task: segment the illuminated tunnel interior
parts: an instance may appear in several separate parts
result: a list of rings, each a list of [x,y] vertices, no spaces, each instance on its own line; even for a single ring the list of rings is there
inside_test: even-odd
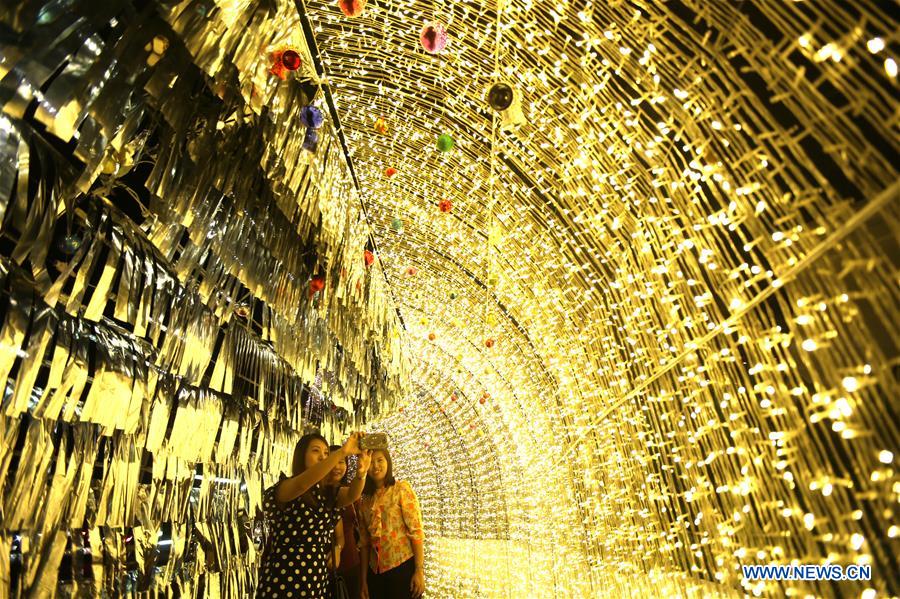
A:
[[[313,429],[339,445],[354,430],[388,433],[396,474],[416,491],[423,521],[427,597],[897,597],[900,406],[900,179],[900,32],[894,1],[639,0],[368,0],[25,0],[0,6],[0,379],[6,382],[0,413],[0,596],[253,596],[267,536],[263,491],[290,473],[295,443]],[[745,566],[840,566],[838,574],[753,574]]]

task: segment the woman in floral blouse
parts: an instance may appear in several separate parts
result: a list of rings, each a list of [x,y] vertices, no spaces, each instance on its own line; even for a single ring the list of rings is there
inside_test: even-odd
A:
[[[372,452],[369,474],[360,503],[360,541],[361,561],[360,576],[361,598],[366,599],[404,599],[421,597],[424,592],[424,567],[423,534],[418,499],[407,481],[394,481],[391,458],[388,450],[376,450]]]

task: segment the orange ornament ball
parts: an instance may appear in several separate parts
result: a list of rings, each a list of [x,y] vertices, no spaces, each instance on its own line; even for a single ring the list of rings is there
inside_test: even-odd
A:
[[[375,131],[380,134],[387,134],[389,129],[387,121],[382,117],[378,117],[375,121],[373,126]]]
[[[309,296],[311,297],[323,289],[325,285],[325,280],[324,276],[320,275],[316,275],[311,278],[309,285]]]
[[[285,69],[291,71],[295,71],[301,66],[302,62],[301,58],[298,52],[292,49],[288,49],[281,54],[280,60]]]
[[[366,0],[339,0],[338,5],[343,14],[348,17],[359,17],[363,12],[366,4]]]

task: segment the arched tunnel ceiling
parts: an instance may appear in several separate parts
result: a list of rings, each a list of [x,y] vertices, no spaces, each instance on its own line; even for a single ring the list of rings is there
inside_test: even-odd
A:
[[[690,3],[563,5],[551,10],[513,1],[498,13],[494,3],[371,3],[360,18],[346,19],[333,3],[309,2],[307,11],[350,150],[381,258],[415,343],[424,345],[430,332],[445,349],[467,343],[480,349],[488,362],[513,354],[547,363],[562,359],[585,383],[572,396],[610,402],[660,369],[655,350],[667,311],[679,294],[688,299],[716,290],[707,310],[684,301],[683,316],[720,323],[732,302],[749,302],[793,259],[798,261],[821,236],[815,227],[828,224],[834,207],[863,203],[894,181],[897,138],[882,129],[892,113],[892,84],[883,70],[873,82],[869,70],[847,68],[849,62],[864,61],[880,68],[880,57],[867,52],[852,8],[837,5],[818,29],[860,52],[844,61],[823,60],[814,35],[802,46],[805,23],[818,13],[800,3],[782,6],[769,3]],[[512,131],[499,130],[485,102],[485,91],[498,79],[513,81],[522,94],[526,124]],[[419,29],[431,18],[446,23],[451,39],[445,52],[430,56],[418,44]],[[662,333],[674,350],[663,354],[665,361],[683,354],[691,335]],[[445,155],[434,148],[438,133],[453,135],[457,148]],[[800,235],[789,247],[771,235],[777,230]],[[874,4],[864,13],[873,23],[889,20]],[[859,108],[853,89],[868,89],[866,111]],[[380,135],[372,127],[379,116],[387,120],[389,132]],[[494,352],[484,351],[483,340],[503,336]],[[454,202],[450,215],[437,210],[442,198]],[[391,231],[394,218],[403,219],[403,233]],[[385,168],[396,168],[397,176],[385,177]]]
[[[806,352],[834,334],[836,323],[806,332],[805,306],[843,296],[841,279],[821,276],[845,260],[834,251],[847,236],[858,235],[857,256],[880,251],[852,230],[896,204],[898,142],[896,66],[877,41],[897,28],[886,3],[730,2],[370,2],[359,18],[346,18],[332,2],[308,2],[301,9],[312,29],[327,86],[334,100],[380,260],[404,323],[417,391],[379,425],[394,434],[401,469],[418,482],[437,530],[469,520],[432,544],[438,589],[453,596],[474,579],[487,590],[508,575],[515,551],[527,551],[540,572],[517,576],[514,587],[533,597],[552,589],[579,597],[597,593],[718,593],[730,589],[765,590],[740,580],[737,564],[748,548],[774,559],[784,550],[739,531],[746,495],[776,511],[756,516],[754,525],[800,540],[812,530],[779,525],[787,493],[761,481],[789,464],[776,458],[815,444],[792,397],[812,406],[840,381],[831,358]],[[508,130],[485,104],[486,90],[497,81],[511,82],[521,94],[525,123]],[[417,40],[424,23],[445,23],[450,41],[443,53],[427,54]],[[828,481],[829,460],[796,465],[812,494]],[[477,519],[476,495],[502,509],[506,537]],[[497,451],[496,461],[473,461],[467,491],[445,486],[462,475],[446,465]],[[714,473],[692,474],[726,449],[744,457]],[[458,538],[511,540],[504,549],[464,545]],[[860,344],[843,355],[871,356],[895,350]],[[716,515],[698,535],[686,534],[681,524],[698,526],[708,507]],[[457,145],[445,154],[435,148],[438,134],[452,135]],[[781,435],[801,436],[789,451],[780,447]],[[883,399],[896,381],[888,374],[887,387],[869,389]],[[622,580],[621,574],[641,571],[651,579]],[[539,472],[543,484],[536,490],[525,482]],[[754,434],[775,451],[755,450]],[[697,493],[713,503],[692,509]],[[453,202],[449,214],[438,209],[442,199]],[[387,122],[387,132],[374,130],[379,117]],[[840,359],[844,373],[860,365]],[[737,500],[716,501],[731,489]],[[759,470],[749,475],[745,457]]]

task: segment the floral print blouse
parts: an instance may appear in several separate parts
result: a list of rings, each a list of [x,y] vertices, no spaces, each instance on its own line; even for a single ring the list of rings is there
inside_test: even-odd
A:
[[[360,546],[369,546],[373,549],[369,553],[369,566],[372,571],[380,574],[402,564],[413,556],[412,540],[424,541],[421,518],[421,513],[417,497],[407,481],[397,481],[394,485],[378,489],[373,496],[364,496],[360,501]]]

